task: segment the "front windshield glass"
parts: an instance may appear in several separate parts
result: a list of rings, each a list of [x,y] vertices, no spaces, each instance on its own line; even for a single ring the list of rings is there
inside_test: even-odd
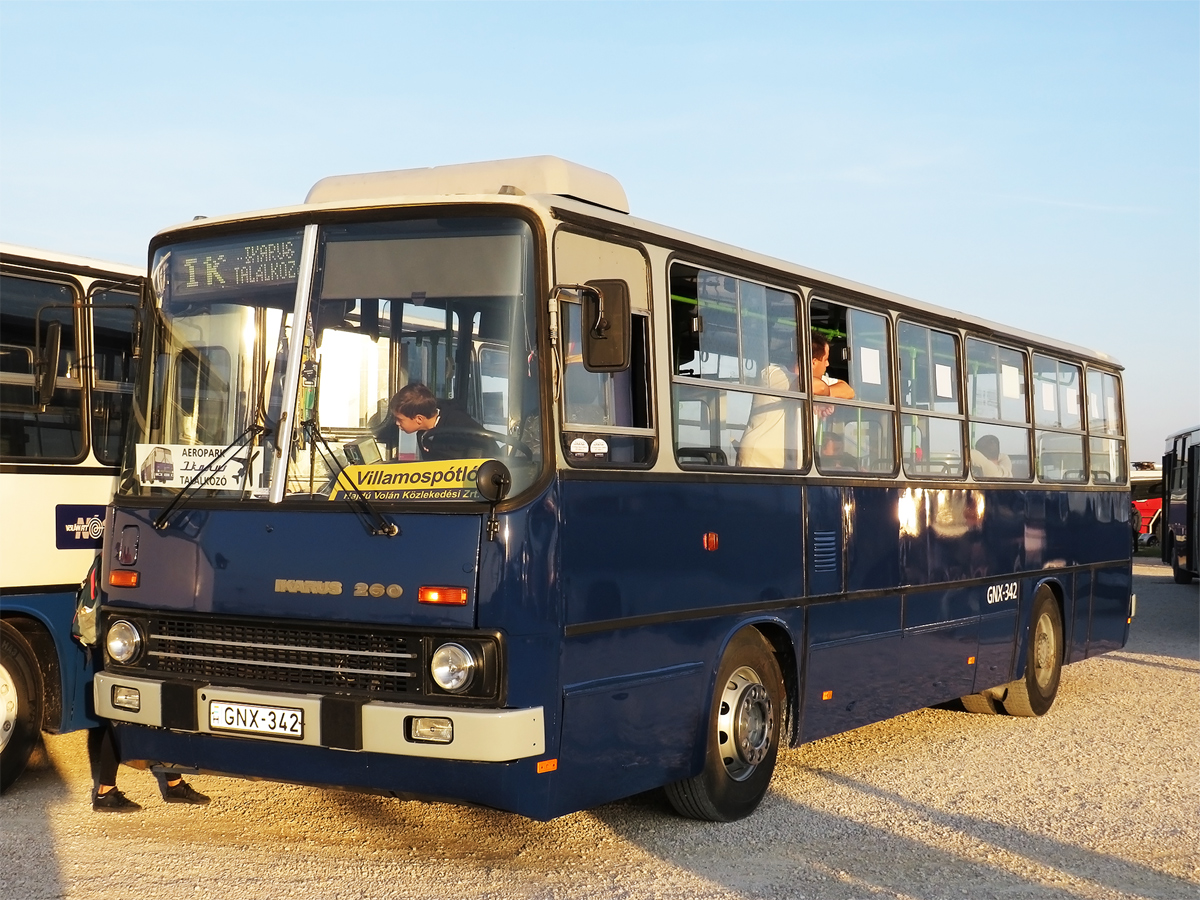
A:
[[[532,231],[523,221],[499,218],[442,218],[332,226],[322,231],[295,415],[296,425],[285,495],[338,498],[359,492],[377,501],[478,499],[473,474],[480,460],[500,458],[512,473],[514,494],[532,483],[541,465],[539,402],[534,352]]]
[[[512,218],[442,218],[323,226],[319,233],[311,297],[298,331],[292,325],[303,233],[299,230],[173,245],[157,252],[153,269],[157,308],[151,377],[143,382],[143,424],[123,488],[127,493],[174,492],[222,450],[226,455],[193,485],[199,496],[266,498],[274,472],[276,495],[287,499],[398,501],[479,500],[472,478],[480,460],[500,458],[512,473],[514,494],[533,483],[541,466],[539,393],[535,349],[533,235],[528,225]],[[275,444],[281,420],[290,422],[286,465],[277,464]],[[297,389],[284,397],[290,371]]]
[[[200,496],[266,496],[276,429],[283,404],[283,383],[296,294],[303,233],[300,228],[174,244],[157,250],[152,265],[153,319],[142,349],[147,371],[134,393],[137,418],[120,490],[137,495],[173,493],[191,483]]]

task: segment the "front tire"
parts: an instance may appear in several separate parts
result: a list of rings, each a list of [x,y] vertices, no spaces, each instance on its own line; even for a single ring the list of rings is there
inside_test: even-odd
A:
[[[776,762],[786,694],[780,669],[770,645],[756,629],[746,628],[736,634],[727,647],[720,664],[706,730],[705,768],[697,776],[665,786],[666,794],[676,811],[686,817],[710,821],[727,822],[743,818],[753,812],[767,791]]]
[[[22,773],[39,738],[42,715],[42,680],[34,652],[20,632],[7,621],[0,621],[0,792],[7,791]]]
[[[1055,596],[1048,587],[1042,585],[1035,596],[1031,618],[1024,677],[1009,684],[1003,703],[1006,712],[1014,716],[1041,716],[1048,712],[1055,700],[1061,677],[1063,650],[1063,629],[1061,616]]]

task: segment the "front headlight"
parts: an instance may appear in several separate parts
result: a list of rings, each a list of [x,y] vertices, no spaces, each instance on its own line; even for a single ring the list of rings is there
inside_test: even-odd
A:
[[[438,687],[450,693],[460,693],[468,689],[473,681],[479,664],[469,650],[457,643],[441,644],[432,656],[430,669],[433,680]]]
[[[134,624],[126,620],[117,620],[109,627],[106,638],[106,648],[109,656],[113,661],[123,664],[129,663],[139,655],[142,645],[142,639],[138,630]]]

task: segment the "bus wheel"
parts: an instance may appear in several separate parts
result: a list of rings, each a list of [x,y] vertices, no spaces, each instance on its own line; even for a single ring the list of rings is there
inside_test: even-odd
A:
[[[1057,602],[1052,591],[1044,585],[1038,591],[1033,603],[1024,677],[1009,684],[1003,704],[1006,711],[1012,716],[1042,716],[1049,710],[1056,696],[1061,676],[1063,649],[1063,627]]]
[[[996,715],[1001,711],[999,702],[989,693],[978,693],[961,697],[960,700],[968,713]]]
[[[34,652],[20,632],[7,621],[0,621],[0,792],[6,791],[23,771],[39,738],[42,712],[42,683]]]
[[[756,629],[746,628],[735,635],[722,657],[707,726],[704,768],[698,776],[668,785],[665,790],[672,805],[680,815],[703,820],[726,822],[743,818],[753,812],[765,794],[775,766],[785,702],[785,691],[779,666],[769,644]]]

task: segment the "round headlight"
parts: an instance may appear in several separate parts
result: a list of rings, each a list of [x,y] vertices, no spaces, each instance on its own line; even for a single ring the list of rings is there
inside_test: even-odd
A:
[[[106,647],[109,657],[117,663],[127,663],[133,660],[141,650],[142,640],[137,628],[130,622],[126,620],[118,620],[109,627],[106,638]]]
[[[459,693],[469,688],[474,678],[477,662],[470,652],[464,647],[456,643],[447,643],[440,646],[432,656],[430,669],[433,680],[441,689],[453,693]]]

